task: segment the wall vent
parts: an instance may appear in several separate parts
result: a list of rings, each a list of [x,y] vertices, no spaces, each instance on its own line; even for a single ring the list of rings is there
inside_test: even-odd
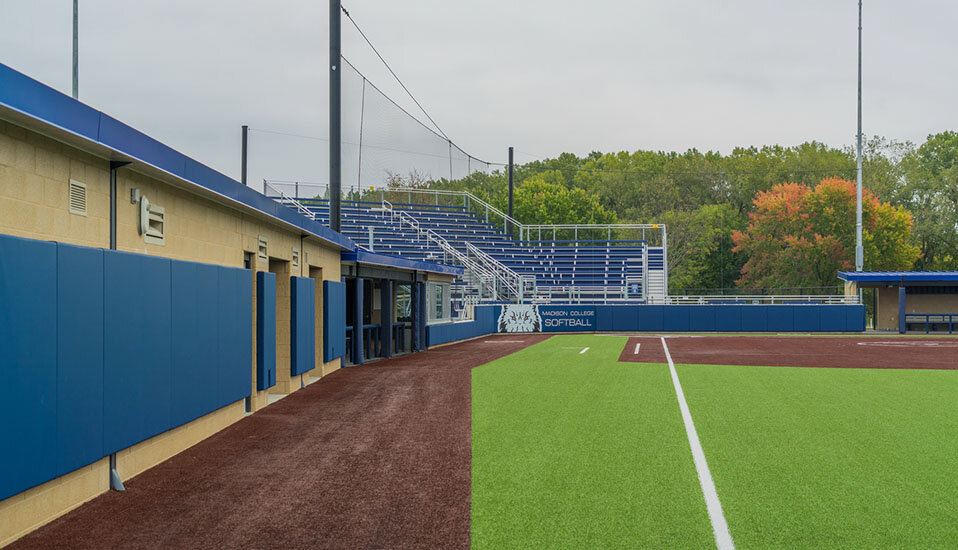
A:
[[[292,268],[295,271],[299,269],[300,260],[299,255],[299,249],[294,247],[291,252]]]
[[[264,262],[268,262],[268,255],[267,238],[260,236],[258,239],[258,258]]]
[[[149,205],[149,211],[148,226],[145,235],[145,242],[152,244],[165,244],[165,208],[154,205]]]
[[[69,212],[76,215],[87,216],[87,186],[80,182],[74,180],[70,180],[69,185]]]

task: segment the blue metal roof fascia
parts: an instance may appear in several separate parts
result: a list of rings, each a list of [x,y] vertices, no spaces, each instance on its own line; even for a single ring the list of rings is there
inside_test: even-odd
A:
[[[461,267],[444,264],[414,260],[397,256],[376,253],[357,248],[352,251],[341,252],[341,260],[379,266],[452,275],[462,275],[465,270]]]
[[[118,159],[129,160],[143,164],[283,222],[294,226],[309,234],[348,251],[356,246],[351,239],[332,230],[318,222],[309,219],[221,173],[206,166],[131,127],[56,90],[0,63],[0,113],[4,109],[104,148],[117,155]]]
[[[865,272],[855,272],[838,272],[838,278],[845,281],[858,282],[885,282],[889,283],[912,282],[958,282],[958,271],[887,271]]]

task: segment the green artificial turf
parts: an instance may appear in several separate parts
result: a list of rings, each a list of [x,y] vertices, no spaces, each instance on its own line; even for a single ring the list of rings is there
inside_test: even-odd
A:
[[[792,548],[958,548],[958,371],[835,369],[731,366],[678,365],[678,373],[737,548],[787,547]]]
[[[627,338],[582,336],[559,336],[472,370],[472,545],[477,548],[587,548],[618,547],[704,548],[715,544],[667,366],[616,362]],[[578,354],[585,345],[591,348],[586,354]]]

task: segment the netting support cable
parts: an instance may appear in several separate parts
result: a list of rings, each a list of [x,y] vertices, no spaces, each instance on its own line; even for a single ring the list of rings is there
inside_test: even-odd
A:
[[[398,76],[371,42],[366,35],[351,16],[347,10],[342,9],[342,11],[380,60],[420,110],[435,127],[444,138],[449,139],[448,137],[435,122]]]

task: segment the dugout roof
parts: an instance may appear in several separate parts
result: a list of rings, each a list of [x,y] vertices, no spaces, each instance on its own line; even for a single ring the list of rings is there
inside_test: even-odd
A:
[[[838,278],[844,281],[857,283],[862,287],[889,286],[958,286],[958,271],[865,271],[861,272],[849,271],[838,272]]]

